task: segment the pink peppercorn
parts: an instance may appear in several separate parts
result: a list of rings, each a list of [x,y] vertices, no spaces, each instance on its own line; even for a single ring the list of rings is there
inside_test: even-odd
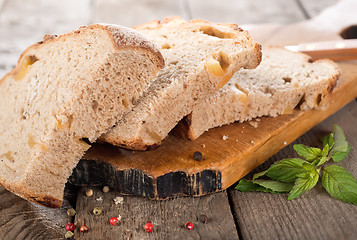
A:
[[[152,223],[150,222],[152,221],[147,221],[147,222],[144,227],[145,231],[150,233],[151,232],[154,230],[154,227]]]
[[[119,223],[119,222],[118,218],[114,217],[113,217],[111,218],[110,219],[110,224],[114,226],[118,223]]]
[[[191,222],[186,222],[185,227],[186,229],[191,230],[194,228],[194,224]]]
[[[67,223],[65,227],[67,231],[69,231],[73,232],[75,229],[75,225],[72,223],[68,223],[68,225]]]

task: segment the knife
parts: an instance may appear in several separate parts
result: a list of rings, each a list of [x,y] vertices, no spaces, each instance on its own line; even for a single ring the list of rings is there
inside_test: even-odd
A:
[[[303,43],[296,45],[285,46],[285,48],[291,51],[298,52],[302,52],[307,54],[311,56],[313,60],[324,58],[328,58],[335,61],[353,60],[357,60],[357,39],[350,39],[346,40],[328,41],[319,42],[315,42]]]

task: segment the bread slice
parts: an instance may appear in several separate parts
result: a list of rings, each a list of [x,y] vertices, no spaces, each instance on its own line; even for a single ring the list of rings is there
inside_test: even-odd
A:
[[[35,44],[23,52],[15,68],[2,78],[0,82],[0,184],[19,196],[34,202],[51,207],[57,207],[61,205],[64,186],[68,177],[85,151],[91,146],[84,140],[92,142],[114,125],[124,113],[131,109],[133,103],[148,86],[150,81],[155,80],[158,72],[164,65],[163,59],[159,51],[145,37],[133,30],[119,26],[95,24],[60,36],[45,36],[44,41]]]
[[[220,126],[237,121],[241,122],[253,119],[257,117],[268,116],[275,117],[279,115],[292,113],[293,108],[298,108],[302,110],[317,109],[323,109],[328,103],[332,92],[340,75],[339,67],[333,61],[327,60],[320,60],[312,62],[309,56],[304,54],[291,52],[282,48],[268,48],[263,50],[263,59],[260,65],[256,69],[250,70],[241,70],[235,74],[225,87],[209,98],[195,106],[192,112],[181,121],[175,129],[174,132],[193,140],[197,138],[206,131],[211,128]]]
[[[162,141],[181,119],[192,111],[194,105],[202,100],[207,98],[223,86],[239,68],[255,68],[259,63],[261,59],[260,45],[253,41],[247,32],[242,30],[233,24],[216,24],[200,20],[194,20],[186,22],[181,18],[175,17],[157,21],[153,21],[135,28],[159,46],[164,57],[166,65],[159,73],[157,80],[151,84],[149,88],[135,105],[133,109],[122,118],[114,128],[99,139],[106,142],[129,149],[142,150],[159,145]]]

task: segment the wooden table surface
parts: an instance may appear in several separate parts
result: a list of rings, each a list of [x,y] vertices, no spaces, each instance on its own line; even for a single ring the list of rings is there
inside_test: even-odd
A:
[[[103,193],[101,189],[93,188],[95,194],[90,197],[84,196],[85,189],[77,189],[69,197],[77,212],[74,220],[77,225],[86,224],[90,230],[84,234],[75,233],[75,239],[357,239],[357,207],[332,199],[319,185],[297,200],[286,201],[287,195],[275,195],[264,193],[241,193],[232,188],[226,191],[197,198],[186,197],[163,201],[153,201],[138,197],[122,196],[114,192]],[[343,28],[357,23],[356,11],[357,6],[354,0],[321,0],[317,1],[301,0],[265,0],[261,1],[241,0],[183,0],[179,1],[147,0],[134,1],[128,0],[117,1],[113,0],[70,0],[52,1],[30,0],[0,0],[0,77],[15,65],[19,54],[29,45],[40,40],[44,34],[55,34],[70,31],[82,25],[98,22],[107,22],[130,26],[173,15],[180,15],[187,19],[200,18],[212,21],[237,23],[249,29],[253,37],[265,45],[273,45],[297,43],[303,41],[338,39],[338,32]],[[67,200],[61,209],[48,209],[28,202],[0,187],[0,239],[63,239],[65,231],[64,225],[71,220],[65,212],[71,206]],[[253,172],[267,168],[276,160],[294,156],[292,145],[296,143],[303,143],[307,145],[317,145],[320,137],[330,131],[332,124],[337,123],[344,129],[352,149],[350,154],[341,164],[357,176],[357,127],[357,102],[353,101],[286,147]],[[154,233],[146,233],[142,227],[149,219],[155,226]],[[121,225],[113,227],[109,223],[109,217],[121,216]],[[183,226],[188,220],[196,224],[193,231],[186,230]],[[99,217],[91,213],[95,206],[99,206],[104,211]],[[209,218],[206,224],[200,222],[199,218],[203,213]],[[116,203],[112,200],[118,197],[121,201]]]

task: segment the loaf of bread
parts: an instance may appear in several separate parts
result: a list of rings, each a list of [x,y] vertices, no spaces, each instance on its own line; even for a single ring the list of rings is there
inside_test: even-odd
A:
[[[145,37],[133,30],[115,25],[104,25],[94,24],[60,36],[45,36],[43,41],[35,44],[23,52],[15,68],[3,77],[0,82],[0,184],[14,193],[26,199],[46,206],[57,207],[62,204],[63,190],[68,177],[85,151],[90,147],[88,142],[93,142],[115,124],[133,105],[152,80],[156,80],[158,71],[163,67],[164,61],[159,51]]]
[[[181,121],[175,129],[173,133],[185,136],[190,139],[195,139],[209,129],[237,121],[241,122],[264,116],[268,116],[275,117],[279,115],[292,113],[293,109],[298,108],[302,110],[317,109],[324,109],[328,103],[332,92],[340,75],[340,71],[338,65],[329,60],[320,60],[313,62],[307,55],[300,53],[294,53],[282,48],[268,48],[263,51],[263,59],[260,65],[256,69],[250,70],[241,70],[236,73],[228,83],[222,89],[212,96],[194,107],[192,112]]]
[[[129,149],[142,150],[159,145],[162,141],[181,119],[192,111],[194,105],[210,96],[227,83],[234,73],[241,68],[254,68],[260,63],[261,57],[260,45],[253,41],[247,32],[242,30],[233,24],[215,24],[201,20],[193,20],[187,22],[180,18],[174,17],[141,25],[135,28],[159,46],[164,57],[166,65],[159,73],[157,80],[151,84],[149,88],[130,111],[118,123],[114,128],[100,138],[100,141],[106,142]]]

